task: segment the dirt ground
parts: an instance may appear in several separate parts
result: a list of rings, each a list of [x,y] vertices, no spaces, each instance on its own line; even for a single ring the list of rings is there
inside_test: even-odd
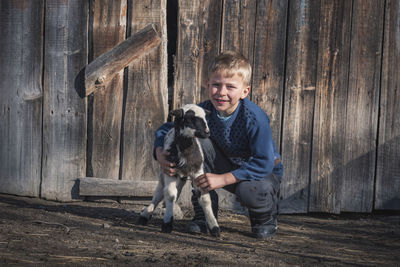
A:
[[[80,202],[64,203],[53,202],[40,199],[13,196],[0,194],[0,266],[166,266],[223,266],[227,265],[242,266],[315,266],[347,266],[400,266],[400,213],[383,213],[370,215],[360,214],[330,215],[322,214],[300,215],[282,215],[278,217],[279,230],[273,239],[260,241],[249,237],[249,222],[246,216],[225,211],[220,213],[219,220],[222,232],[221,238],[217,239],[208,235],[192,235],[185,233],[185,225],[190,219],[190,212],[186,213],[185,219],[175,221],[175,231],[171,234],[160,233],[161,219],[155,218],[146,226],[137,225],[138,214],[147,202],[142,200],[129,203]]]

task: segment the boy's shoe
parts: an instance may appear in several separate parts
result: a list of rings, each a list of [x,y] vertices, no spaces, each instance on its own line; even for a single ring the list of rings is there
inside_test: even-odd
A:
[[[272,237],[275,235],[277,228],[277,222],[276,215],[264,214],[260,214],[250,213],[250,219],[253,237],[263,239],[267,239]]]
[[[272,225],[255,225],[252,229],[252,233],[255,238],[265,239],[272,238],[275,234],[278,226],[270,224]]]

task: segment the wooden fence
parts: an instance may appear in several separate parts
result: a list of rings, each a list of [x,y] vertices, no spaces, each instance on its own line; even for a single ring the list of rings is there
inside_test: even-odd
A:
[[[369,212],[375,209],[400,209],[400,46],[400,0],[229,0],[211,1],[168,0],[168,5],[178,9],[173,90],[168,90],[167,57],[167,0],[115,0],[65,1],[57,0],[35,1],[0,1],[0,91],[0,192],[67,201],[79,198],[79,184],[76,178],[87,177],[106,178],[100,187],[115,188],[113,195],[146,195],[157,179],[158,166],[152,158],[153,133],[165,119],[169,108],[206,99],[205,89],[206,69],[211,59],[221,51],[232,49],[240,51],[252,61],[253,69],[251,99],[269,114],[274,138],[283,158],[285,173],[281,188],[280,213],[326,212],[339,213],[344,211]],[[160,46],[116,75],[111,83],[88,97],[80,98],[76,89],[77,76],[86,65],[150,23],[154,24],[164,41]],[[226,206],[233,205],[232,197],[221,192]],[[170,45],[176,40],[169,38]]]

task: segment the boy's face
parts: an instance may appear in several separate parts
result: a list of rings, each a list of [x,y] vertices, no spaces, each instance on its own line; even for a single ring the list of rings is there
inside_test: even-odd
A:
[[[239,99],[244,99],[248,94],[250,90],[250,86],[246,85],[241,77],[236,74],[232,76],[228,76],[223,72],[215,72],[211,74],[207,83],[208,96],[213,105],[220,115],[224,117],[231,115],[236,109],[239,103]]]

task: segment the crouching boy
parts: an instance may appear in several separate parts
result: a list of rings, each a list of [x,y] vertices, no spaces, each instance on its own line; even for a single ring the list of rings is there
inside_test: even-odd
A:
[[[208,71],[207,89],[209,100],[198,105],[212,112],[206,117],[210,130],[210,138],[201,140],[205,161],[205,173],[195,179],[196,185],[211,195],[213,210],[217,218],[218,208],[218,196],[214,189],[223,188],[236,195],[242,204],[248,208],[253,237],[268,238],[275,234],[277,227],[277,207],[280,184],[283,173],[283,166],[272,137],[268,116],[261,108],[247,98],[250,90],[251,66],[247,59],[237,52],[227,51],[217,56],[210,65]],[[167,152],[163,150],[163,144],[164,136],[172,126],[172,123],[166,123],[156,132],[155,149],[155,157],[160,164],[165,174],[172,176],[176,174],[175,163],[166,161]],[[188,224],[187,229],[189,233],[207,233],[207,227],[204,214],[198,202],[198,195],[193,194],[192,199],[195,215],[193,220]]]

